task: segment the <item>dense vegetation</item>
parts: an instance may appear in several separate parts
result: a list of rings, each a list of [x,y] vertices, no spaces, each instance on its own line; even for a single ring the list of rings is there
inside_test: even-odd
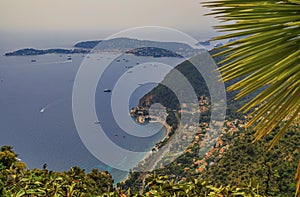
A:
[[[111,175],[106,171],[101,172],[95,169],[88,173],[78,167],[74,167],[65,172],[56,172],[48,171],[45,165],[43,170],[35,169],[30,170],[26,168],[26,164],[18,160],[17,156],[9,146],[2,146],[0,153],[0,196],[116,196],[175,196],[218,196],[293,196],[295,191],[294,174],[297,167],[295,161],[300,157],[300,149],[293,142],[300,140],[299,125],[294,125],[280,142],[276,145],[272,151],[267,151],[266,143],[272,139],[271,137],[264,138],[262,141],[254,144],[252,142],[253,132],[249,131],[242,131],[237,135],[229,135],[223,136],[222,140],[231,139],[232,145],[220,158],[219,154],[214,154],[208,162],[214,162],[208,168],[201,172],[197,171],[200,165],[196,162],[200,159],[198,153],[199,146],[193,144],[187,152],[180,157],[174,162],[164,168],[157,170],[153,173],[142,174],[138,173],[131,173],[129,179],[124,183],[118,183],[114,188]]]
[[[264,194],[269,196],[293,196],[295,192],[295,186],[294,175],[297,169],[297,163],[300,156],[300,149],[294,142],[300,142],[299,126],[294,126],[286,133],[284,137],[271,151],[267,151],[267,145],[271,140],[273,136],[266,137],[256,143],[252,143],[253,139],[253,132],[243,132],[233,140],[231,148],[206,172],[199,176],[203,179],[207,179],[218,185],[228,184],[233,185],[242,185],[250,183],[259,187],[259,191]]]
[[[45,164],[43,170],[36,169],[28,170],[25,163],[18,161],[17,156],[10,146],[3,146],[0,151],[0,196],[10,197],[11,196],[17,196],[15,197],[25,196],[82,196],[83,194],[98,195],[112,191],[113,187],[113,183],[112,176],[106,171],[101,172],[96,169],[93,170],[89,173],[85,173],[84,170],[77,167],[72,167],[68,172],[58,172],[48,171]]]
[[[140,194],[131,192],[130,189],[123,191],[118,188],[113,188],[113,181],[111,175],[105,171],[101,172],[95,169],[88,173],[78,167],[74,167],[66,172],[54,172],[46,170],[46,165],[44,165],[44,169],[40,170],[38,169],[28,170],[25,163],[18,161],[17,156],[10,146],[2,146],[0,152],[0,197],[34,197],[38,196],[45,197],[67,197],[80,196],[84,197],[101,196],[114,196],[118,197],[141,196],[225,196],[244,196],[249,194],[251,196],[259,196],[255,190],[250,187],[239,188],[234,186],[222,186],[217,188],[212,186],[210,182],[201,181],[194,179],[188,182],[175,182],[167,176],[159,176],[155,174],[152,174],[147,177],[146,184],[146,190]]]

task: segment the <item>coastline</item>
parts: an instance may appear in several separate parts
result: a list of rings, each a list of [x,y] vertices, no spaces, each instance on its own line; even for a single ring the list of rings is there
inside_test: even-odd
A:
[[[149,150],[141,160],[137,163],[133,169],[133,172],[143,172],[152,171],[155,167],[162,159],[164,155],[165,155],[167,151],[165,150],[167,146],[163,146],[158,152],[154,152],[153,154],[153,150]],[[165,130],[165,134],[164,136],[158,143],[163,141],[167,139],[169,137],[169,133],[171,132],[172,127],[165,122],[157,120],[153,121],[150,121],[150,123],[159,123],[163,125],[163,129]],[[154,154],[155,154],[155,158],[151,159],[152,160],[151,164],[146,166],[146,168],[141,171],[142,170],[137,170],[138,166],[142,164],[144,167],[144,165],[148,159],[150,159],[153,155]],[[130,178],[130,174],[128,173],[126,177],[120,181],[120,183],[124,183]],[[153,149],[155,147],[154,145]]]

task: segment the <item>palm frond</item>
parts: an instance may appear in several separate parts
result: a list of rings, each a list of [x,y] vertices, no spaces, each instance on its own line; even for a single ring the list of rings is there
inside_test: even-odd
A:
[[[240,37],[237,41],[227,43],[219,48],[224,50],[215,56],[225,55],[226,57],[221,63],[225,65],[220,68],[223,80],[227,81],[238,78],[244,78],[228,88],[229,91],[238,90],[239,92],[236,97],[237,100],[257,90],[261,90],[259,94],[248,103],[242,107],[241,111],[250,113],[253,118],[248,122],[247,127],[252,126],[256,132],[255,135],[255,141],[272,132],[277,132],[270,145],[271,149],[293,122],[295,120],[300,118],[300,0],[254,0],[250,1],[242,0],[214,0],[203,4],[213,11],[208,15],[214,15],[222,21],[231,23],[214,27],[223,32],[229,31],[230,33],[214,38],[213,40],[219,40]],[[297,174],[298,180],[298,196],[300,191],[300,166]]]
[[[270,146],[271,148],[282,134],[286,131],[293,120],[299,118],[300,104],[300,0],[279,1],[273,0],[266,1],[256,0],[252,1],[238,0],[218,0],[205,3],[205,6],[212,8],[212,13],[218,18],[224,21],[236,21],[233,24],[222,25],[215,27],[224,31],[233,31],[235,32],[214,38],[217,40],[241,37],[239,40],[225,44],[221,48],[226,49],[215,56],[224,55],[228,57],[220,63],[226,64],[220,68],[224,82],[237,78],[244,77],[241,81],[229,87],[228,90],[239,90],[236,100],[253,92],[265,88],[253,100],[244,106],[241,110],[248,112],[255,108],[258,108],[250,114],[254,117],[246,126],[255,125],[254,129],[257,131],[255,140],[259,140],[262,137],[278,127],[280,128]]]

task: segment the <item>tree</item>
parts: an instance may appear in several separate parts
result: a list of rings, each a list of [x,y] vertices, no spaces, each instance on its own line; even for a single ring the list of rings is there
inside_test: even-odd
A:
[[[3,165],[6,169],[10,168],[12,164],[16,162],[17,158],[17,156],[12,149],[12,147],[10,146],[3,146],[2,148],[1,146],[0,153],[0,165]]]
[[[224,81],[228,81],[234,79],[242,79],[228,88],[229,91],[238,90],[237,100],[257,90],[262,90],[259,94],[244,106],[240,110],[244,112],[249,112],[252,117],[246,127],[252,126],[256,132],[254,141],[258,141],[262,137],[276,131],[275,136],[271,142],[269,148],[272,148],[275,144],[293,123],[299,120],[300,114],[300,49],[300,0],[257,0],[253,1],[239,0],[214,0],[203,4],[213,10],[211,15],[214,15],[222,21],[229,22],[224,25],[220,25],[216,27],[222,31],[230,31],[232,32],[215,38],[215,40],[238,38],[234,41],[228,43],[221,47],[222,51],[215,56],[224,55],[228,57],[220,63],[224,64],[220,69]],[[299,189],[300,185],[300,175],[299,168],[295,178],[298,180],[296,195],[300,195]]]

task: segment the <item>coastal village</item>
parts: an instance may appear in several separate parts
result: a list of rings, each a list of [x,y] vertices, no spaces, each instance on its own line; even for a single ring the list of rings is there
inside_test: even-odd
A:
[[[203,171],[214,165],[217,160],[220,159],[232,143],[231,141],[240,131],[244,129],[248,118],[246,115],[241,119],[225,120],[224,124],[220,123],[222,127],[221,131],[217,132],[218,136],[215,137],[216,132],[210,130],[211,128],[208,122],[198,120],[199,124],[193,119],[193,115],[197,112],[201,115],[209,112],[211,107],[210,98],[203,96],[198,96],[199,106],[192,105],[184,102],[181,109],[177,110],[172,110],[176,115],[179,118],[181,114],[188,115],[191,117],[190,121],[188,125],[183,125],[176,129],[172,128],[170,125],[166,124],[165,119],[162,119],[166,114],[154,117],[149,114],[149,107],[138,107],[131,109],[130,114],[139,124],[147,124],[153,120],[164,124],[167,130],[166,136],[159,142],[156,145],[150,152],[133,170],[136,171],[149,171],[158,168],[162,168],[170,163],[185,152],[185,155],[191,155],[192,161],[188,164],[185,162],[180,162],[180,159],[175,161],[173,165],[175,164],[183,169],[185,173],[183,174],[198,175],[200,176]],[[200,150],[204,150],[204,153],[201,154]],[[183,181],[186,177],[181,177]]]

